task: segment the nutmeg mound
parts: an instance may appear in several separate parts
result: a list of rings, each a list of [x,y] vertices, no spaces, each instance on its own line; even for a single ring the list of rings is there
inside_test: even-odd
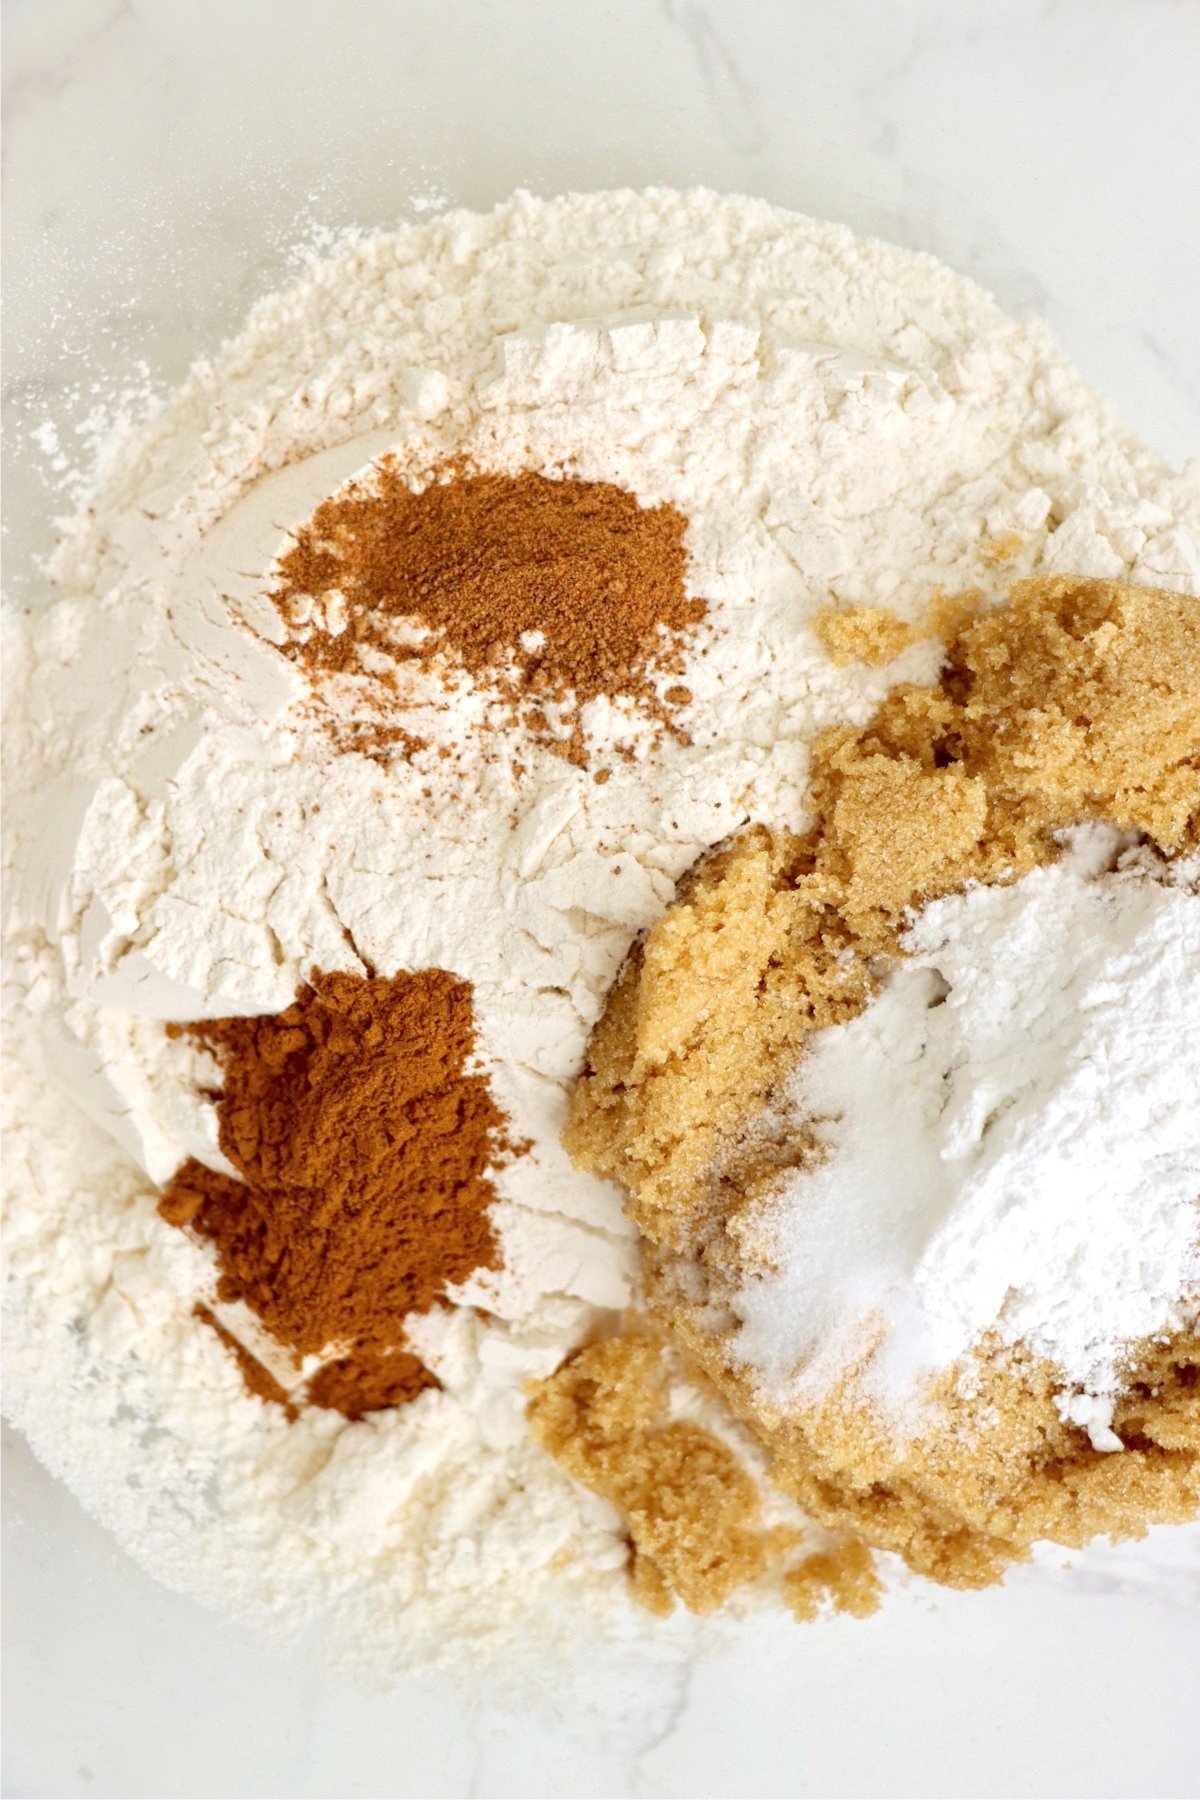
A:
[[[1097,1534],[1138,1535],[1152,1522],[1190,1518],[1200,1506],[1200,1339],[1194,1333],[1133,1347],[1113,1423],[1126,1449],[1103,1455],[1055,1407],[1056,1370],[1033,1357],[986,1341],[975,1345],[969,1385],[955,1369],[929,1397],[938,1426],[899,1443],[848,1375],[818,1402],[784,1412],[767,1404],[731,1353],[719,1320],[740,1276],[737,1218],[804,1158],[806,1148],[770,1131],[771,1100],[812,1034],[866,1008],[910,910],[976,882],[1010,882],[1060,854],[1055,833],[1093,819],[1142,835],[1170,857],[1200,844],[1200,603],[1185,596],[1082,578],[1058,577],[1021,582],[1003,608],[970,614],[954,631],[938,686],[896,688],[864,729],[826,732],[815,748],[811,794],[815,825],[803,835],[751,829],[699,866],[671,909],[630,956],[592,1038],[565,1136],[578,1165],[621,1183],[642,1236],[646,1294],[657,1328],[716,1385],[768,1454],[773,1479],[821,1523],[866,1544],[899,1552],[913,1568],[953,1586],[993,1582],[1040,1537],[1075,1546]],[[621,1340],[609,1350],[609,1389],[589,1392],[566,1466],[601,1486],[588,1464],[588,1415],[604,1407],[610,1433]]]
[[[662,726],[691,693],[668,679],[683,667],[684,634],[705,616],[705,602],[686,593],[685,519],[671,504],[643,507],[634,494],[609,483],[535,473],[482,472],[455,465],[435,471],[418,487],[392,458],[383,458],[365,478],[322,503],[279,561],[281,584],[273,598],[294,633],[286,652],[315,674],[377,671],[405,663],[438,661],[495,690],[534,736],[564,737],[578,762],[584,755],[577,710],[601,696],[623,700]],[[332,594],[345,612],[344,628],[332,632],[312,623]],[[421,634],[406,644],[395,632],[400,623]],[[563,715],[552,729],[546,708]]]

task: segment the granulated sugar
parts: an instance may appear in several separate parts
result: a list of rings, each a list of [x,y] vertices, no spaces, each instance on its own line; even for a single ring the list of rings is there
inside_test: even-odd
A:
[[[858,1354],[865,1334],[886,1331],[871,1365],[871,1390],[894,1416],[916,1409],[923,1381],[958,1362],[987,1332],[1049,1360],[1061,1374],[1063,1415],[1088,1428],[1096,1449],[1120,1449],[1109,1423],[1128,1345],[1181,1327],[1181,1297],[1200,1291],[1200,1111],[1191,1103],[1200,1083],[1200,896],[1136,867],[1091,875],[1088,852],[1108,849],[1114,834],[1094,826],[1078,834],[1071,854],[1007,887],[979,887],[929,903],[900,939],[908,955],[864,1012],[817,1037],[789,1085],[788,1102],[797,1119],[814,1119],[824,1157],[773,1202],[763,1239],[774,1270],[745,1288],[737,1350],[784,1393],[828,1382]]]
[[[101,474],[56,552],[56,604],[11,633],[9,867],[14,983],[7,1404],[42,1458],[162,1578],[241,1613],[297,1625],[323,1615],[337,1653],[376,1667],[478,1656],[575,1630],[568,1593],[623,1628],[627,1545],[617,1513],[572,1482],[527,1435],[524,1382],[548,1373],[629,1297],[634,1239],[613,1189],[572,1169],[557,1140],[589,1031],[635,935],[659,917],[695,857],[751,819],[801,825],[812,734],[827,723],[864,721],[892,682],[931,675],[939,652],[919,642],[883,669],[833,664],[807,621],[829,606],[882,605],[917,620],[936,589],[999,592],[1015,572],[1066,569],[1197,591],[1197,473],[1175,477],[1083,387],[1040,326],[1009,322],[981,292],[935,262],[745,200],[654,191],[511,201],[487,217],[457,214],[353,244],[259,304],[242,332],[137,429],[105,447]],[[495,1174],[498,1261],[408,1328],[409,1341],[442,1385],[407,1406],[353,1422],[311,1409],[294,1422],[245,1393],[235,1362],[193,1310],[214,1295],[212,1258],[157,1217],[157,1190],[189,1155],[221,1171],[211,1061],[165,1024],[283,1010],[313,968],[385,977],[437,967],[472,985],[480,1054],[498,1107],[530,1152]],[[703,605],[660,683],[672,727],[601,691],[579,708],[587,766],[535,731],[497,725],[497,693],[477,671],[414,691],[402,721],[412,743],[346,752],[377,699],[342,687],[313,693],[267,590],[287,532],[385,452],[418,473],[464,458],[477,468],[610,484],[683,518],[688,597]]]

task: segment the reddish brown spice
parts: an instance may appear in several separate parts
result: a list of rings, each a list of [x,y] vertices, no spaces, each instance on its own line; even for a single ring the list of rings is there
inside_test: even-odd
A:
[[[162,1217],[210,1241],[217,1249],[219,1302],[245,1302],[273,1336],[300,1356],[333,1352],[336,1358],[314,1378],[307,1399],[353,1416],[414,1397],[435,1380],[404,1344],[404,1319],[432,1308],[452,1285],[499,1260],[487,1210],[496,1196],[488,1171],[516,1152],[483,1074],[474,1069],[475,1037],[471,985],[437,969],[385,979],[338,974],[317,977],[280,1016],[218,1020],[185,1028],[215,1052],[225,1071],[218,1107],[220,1147],[240,1174],[236,1180],[189,1159],[159,1201]],[[277,1400],[255,1376],[254,1390]]]

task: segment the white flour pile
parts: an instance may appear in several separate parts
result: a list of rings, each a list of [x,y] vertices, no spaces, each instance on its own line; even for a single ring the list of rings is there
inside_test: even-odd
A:
[[[557,1142],[567,1091],[610,983],[636,933],[659,915],[697,854],[750,819],[800,823],[810,737],[827,722],[866,719],[891,681],[933,674],[932,651],[918,648],[880,672],[832,667],[805,621],[830,603],[877,602],[916,618],[935,587],[1001,589],[1014,575],[1063,569],[1200,592],[1198,471],[1177,477],[1122,431],[1037,325],[1009,322],[981,292],[934,261],[749,201],[655,191],[509,202],[487,217],[459,213],[361,242],[257,306],[244,330],[140,428],[107,447],[88,505],[67,525],[54,562],[55,604],[9,634],[11,980],[7,1405],[43,1460],[163,1579],[245,1615],[299,1625],[322,1614],[336,1647],[374,1668],[506,1650],[537,1626],[543,1647],[572,1628],[567,1591],[623,1619],[625,1546],[616,1514],[571,1482],[526,1436],[522,1389],[627,1298],[633,1247],[614,1192],[572,1170]],[[383,975],[438,965],[471,982],[495,1098],[534,1150],[497,1176],[503,1266],[454,1297],[466,1305],[414,1321],[410,1337],[443,1389],[357,1423],[309,1410],[295,1424],[245,1393],[233,1360],[191,1314],[214,1280],[205,1254],[155,1215],[155,1189],[187,1155],[221,1166],[203,1058],[165,1037],[164,1021],[280,1010],[310,968],[361,970],[365,958]],[[689,590],[709,604],[686,655],[688,744],[643,733],[605,785],[525,737],[465,731],[476,702],[419,722],[432,754],[388,765],[337,750],[297,671],[271,647],[279,618],[260,598],[282,535],[355,471],[389,447],[427,463],[465,451],[490,468],[561,470],[675,504],[688,522]],[[629,737],[629,723],[595,702],[584,723],[593,745]]]
[[[738,1352],[783,1400],[822,1389],[853,1360],[866,1332],[884,1331],[867,1376],[871,1393],[893,1418],[919,1429],[921,1384],[958,1363],[987,1332],[1048,1360],[1062,1373],[1061,1414],[1088,1429],[1095,1449],[1120,1450],[1110,1419],[1128,1344],[1183,1328],[1183,1299],[1200,1289],[1200,1109],[1191,1103],[1200,1089],[1200,871],[1130,859],[1107,872],[1115,834],[1103,826],[1079,829],[1063,859],[1007,887],[978,886],[927,905],[900,939],[908,954],[863,1013],[818,1035],[792,1078],[789,1102],[796,1120],[815,1120],[825,1159],[773,1196],[754,1240],[773,1270],[742,1289]]]

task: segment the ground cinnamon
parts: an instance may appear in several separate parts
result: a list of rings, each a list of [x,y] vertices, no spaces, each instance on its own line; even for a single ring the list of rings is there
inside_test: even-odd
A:
[[[298,1415],[298,1410],[283,1385],[217,1318],[209,1306],[198,1303],[193,1308],[193,1316],[209,1327],[234,1359],[247,1389],[258,1398],[280,1405],[293,1421]]]
[[[212,1242],[218,1258],[217,1302],[245,1302],[278,1341],[299,1355],[330,1356],[303,1398],[353,1416],[410,1399],[435,1380],[404,1344],[405,1318],[435,1306],[449,1285],[499,1261],[488,1210],[496,1195],[488,1172],[516,1151],[484,1076],[474,1066],[476,1043],[470,984],[437,969],[387,979],[317,974],[278,1016],[224,1019],[183,1028],[214,1051],[225,1072],[218,1107],[220,1148],[240,1173],[237,1180],[189,1159],[159,1201],[162,1217]]]
[[[692,697],[685,686],[662,682],[683,667],[683,634],[705,615],[705,603],[686,593],[685,520],[670,504],[643,508],[634,495],[612,484],[524,473],[513,475],[445,469],[418,493],[392,459],[385,459],[364,482],[321,504],[280,562],[283,581],[273,598],[295,632],[289,653],[314,670],[362,673],[383,655],[390,661],[446,659],[507,698],[521,722],[537,736],[563,739],[583,759],[577,709],[599,696],[624,697],[661,722]],[[424,629],[418,642],[400,645],[394,628],[402,620]],[[325,629],[331,599],[342,630]],[[376,654],[365,665],[363,647]]]

